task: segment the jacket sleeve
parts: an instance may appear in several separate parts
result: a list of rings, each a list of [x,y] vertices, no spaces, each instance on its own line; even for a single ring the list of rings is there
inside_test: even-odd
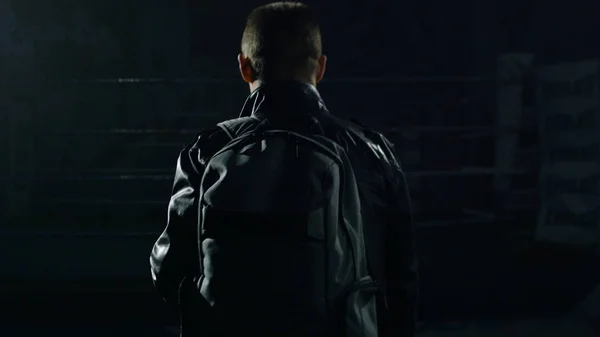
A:
[[[168,207],[167,226],[154,245],[150,258],[151,275],[155,288],[167,303],[175,308],[178,304],[179,287],[184,278],[198,276],[200,272],[198,245],[198,212],[199,192],[202,176],[207,158],[209,158],[217,151],[220,144],[215,140],[215,136],[220,134],[220,128],[206,131],[199,135],[196,141],[190,144],[182,150],[177,161],[172,193]]]
[[[387,214],[387,221],[385,250],[386,256],[387,302],[390,315],[392,335],[400,337],[414,337],[416,333],[419,288],[418,265],[415,242],[415,231],[410,197],[405,177],[394,148],[393,144],[384,138],[384,143],[389,156],[390,170],[389,174],[390,184],[389,208]]]

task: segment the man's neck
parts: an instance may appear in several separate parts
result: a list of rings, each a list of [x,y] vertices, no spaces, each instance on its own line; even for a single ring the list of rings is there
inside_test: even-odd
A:
[[[262,82],[260,81],[255,81],[251,83],[249,83],[250,92],[252,93],[257,89],[262,85]]]
[[[284,82],[297,82],[301,83],[308,84],[316,88],[316,83],[313,82],[315,81],[308,81],[293,79],[289,80],[275,80],[269,81],[269,83]],[[251,93],[263,85],[265,85],[265,81],[258,80],[249,84],[250,91]]]

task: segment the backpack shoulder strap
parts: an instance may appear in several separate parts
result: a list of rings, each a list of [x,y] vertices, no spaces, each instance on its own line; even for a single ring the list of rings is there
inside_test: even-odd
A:
[[[221,122],[216,125],[225,131],[231,139],[235,139],[253,129],[261,123],[261,120],[255,117],[251,116],[249,117],[245,117],[237,118]]]

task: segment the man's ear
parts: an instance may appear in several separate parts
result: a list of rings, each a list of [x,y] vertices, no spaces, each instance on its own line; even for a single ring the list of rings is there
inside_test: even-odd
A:
[[[325,73],[327,61],[327,57],[325,55],[321,55],[317,60],[317,64],[316,77],[316,83],[319,83],[323,78]]]
[[[240,54],[242,53],[238,54],[238,61],[240,74],[243,80],[247,83],[253,83],[254,81],[254,76],[252,67],[250,59],[249,59],[242,54]]]

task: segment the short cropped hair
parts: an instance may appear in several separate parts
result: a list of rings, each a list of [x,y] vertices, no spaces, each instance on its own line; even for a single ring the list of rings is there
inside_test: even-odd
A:
[[[317,60],[322,54],[322,39],[319,25],[307,5],[297,2],[277,2],[255,8],[250,14],[247,20],[241,43],[241,53],[250,60],[256,80],[285,79],[294,79],[309,80],[316,70]]]

